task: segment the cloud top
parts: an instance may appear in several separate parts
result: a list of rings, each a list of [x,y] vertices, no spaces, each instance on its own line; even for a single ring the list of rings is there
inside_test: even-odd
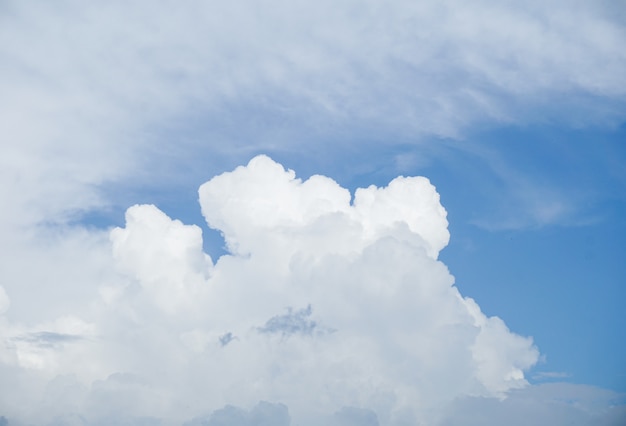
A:
[[[283,234],[284,243],[300,244],[298,250],[317,252],[359,250],[383,236],[394,235],[398,238],[413,238],[413,244],[421,246],[431,258],[436,258],[440,250],[447,245],[449,238],[445,209],[439,204],[439,194],[425,177],[397,177],[385,188],[370,187],[357,189],[352,204],[350,193],[331,179],[317,174],[304,182],[295,177],[294,171],[285,169],[267,156],[261,155],[251,160],[248,165],[218,176],[201,186],[199,191],[202,210],[209,226],[223,232],[229,249],[235,253],[243,253],[253,249],[251,241],[259,237],[277,239]],[[333,244],[329,244],[328,238],[334,238]]]

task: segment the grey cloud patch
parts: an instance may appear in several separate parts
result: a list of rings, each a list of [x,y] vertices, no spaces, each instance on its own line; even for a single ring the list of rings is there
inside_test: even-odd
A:
[[[261,333],[274,334],[280,334],[284,337],[296,334],[311,336],[314,332],[321,333],[332,331],[332,330],[319,327],[316,321],[310,319],[312,312],[312,307],[310,304],[305,308],[294,311],[292,307],[287,307],[287,313],[283,315],[278,315],[269,319],[264,326],[258,329]]]
[[[43,331],[41,332],[37,332],[29,333],[13,338],[13,340],[29,343],[44,348],[52,348],[64,344],[77,342],[83,340],[84,336],[69,334]]]
[[[231,341],[236,339],[236,337],[230,332],[228,332],[223,335],[219,337],[219,341],[221,346],[223,347],[229,344]]]
[[[272,403],[261,401],[249,411],[243,409],[232,405],[228,405],[221,409],[214,411],[207,419],[197,419],[184,423],[184,426],[289,426],[291,422],[287,407],[283,404],[279,403]]]

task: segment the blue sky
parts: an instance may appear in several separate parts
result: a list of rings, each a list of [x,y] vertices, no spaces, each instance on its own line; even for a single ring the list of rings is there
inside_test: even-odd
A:
[[[546,356],[546,362],[537,366],[536,371],[556,371],[569,375],[568,381],[600,385],[623,391],[626,381],[624,377],[623,317],[619,301],[623,295],[624,268],[620,248],[624,227],[620,218],[624,216],[623,175],[615,165],[624,162],[624,128],[611,131],[573,131],[565,129],[541,128],[528,131],[509,129],[496,131],[496,136],[488,135],[490,145],[503,141],[505,145],[497,151],[508,160],[510,167],[527,176],[539,187],[550,187],[569,204],[571,210],[550,224],[533,223],[509,229],[491,230],[473,224],[476,205],[467,199],[467,193],[459,193],[451,189],[450,204],[459,201],[457,226],[453,207],[449,207],[452,235],[458,236],[441,256],[455,273],[459,287],[482,301],[481,306],[493,314],[506,317],[511,326],[533,336]],[[479,215],[502,209],[501,191],[484,194],[491,200]],[[464,185],[457,180],[451,186]]]
[[[254,424],[307,425],[496,424],[519,415],[521,406],[530,418],[545,424],[618,425],[626,415],[625,267],[623,242],[626,235],[626,15],[615,2],[465,2],[273,1],[226,5],[210,1],[185,4],[137,1],[96,5],[5,2],[0,8],[1,122],[3,154],[0,159],[1,233],[0,254],[0,415],[9,424]],[[286,325],[282,332],[263,332],[274,323]]]

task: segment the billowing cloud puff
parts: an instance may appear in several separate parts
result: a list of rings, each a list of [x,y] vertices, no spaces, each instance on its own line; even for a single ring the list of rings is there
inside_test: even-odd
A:
[[[185,226],[179,221],[173,221],[153,205],[131,207],[126,213],[126,229],[115,228],[111,233],[111,239],[113,243],[113,253],[119,267],[137,280],[144,290],[152,295],[156,304],[166,312],[187,308],[193,305],[197,293],[202,291],[212,264],[210,257],[202,252],[202,237],[200,228],[196,226]]]
[[[293,170],[285,171],[283,167],[265,156],[257,156],[245,167],[240,167],[233,172],[220,175],[200,187],[200,200],[203,212],[209,225],[223,232],[230,250],[237,253],[253,250],[254,240],[258,244],[258,238],[269,238],[278,243],[279,239],[299,252],[314,252],[319,254],[359,252],[374,241],[386,236],[393,236],[400,239],[410,238],[413,245],[421,247],[434,259],[449,240],[445,210],[439,203],[439,195],[426,178],[398,178],[392,181],[387,188],[370,187],[357,189],[352,205],[350,193],[331,179],[317,175],[304,182],[296,178]],[[328,238],[334,239],[330,244]]]

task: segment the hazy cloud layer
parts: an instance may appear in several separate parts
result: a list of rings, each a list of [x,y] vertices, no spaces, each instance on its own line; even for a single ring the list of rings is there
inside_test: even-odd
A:
[[[471,397],[461,398],[449,407],[440,426],[471,426],[504,424],[517,426],[528,425],[564,425],[589,426],[593,425],[614,426],[622,425],[626,417],[626,395],[588,386],[557,383],[531,386],[511,393],[507,399],[501,400]]]
[[[2,200],[10,200],[11,209],[2,209],[0,217],[15,223],[67,220],[75,212],[104,205],[106,200],[97,188],[130,176],[145,183],[155,178],[144,165],[158,161],[165,176],[179,162],[193,158],[185,153],[200,139],[218,156],[234,156],[244,162],[250,150],[289,149],[312,142],[307,135],[316,135],[316,143],[329,147],[376,135],[376,140],[390,143],[420,140],[420,135],[460,136],[462,130],[483,123],[536,123],[549,119],[578,125],[617,123],[624,118],[626,60],[623,12],[615,2],[524,2],[398,1],[383,5],[375,1],[297,1],[271,0],[243,5],[212,1],[192,1],[183,6],[167,1],[137,1],[100,4],[66,1],[61,5],[44,2],[4,2],[0,10],[0,56],[2,63],[1,131],[5,140],[0,160]],[[171,173],[168,179],[184,179]]]

